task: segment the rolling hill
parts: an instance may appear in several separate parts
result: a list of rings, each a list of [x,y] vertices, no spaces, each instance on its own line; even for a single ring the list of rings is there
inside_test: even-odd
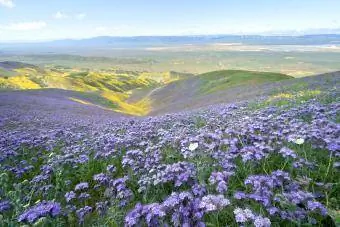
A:
[[[22,63],[23,62],[9,61],[3,61],[5,62],[0,62],[0,68],[4,69],[5,70],[10,70],[24,68],[32,68],[37,69],[38,67],[32,64]]]
[[[39,67],[35,65],[12,61],[0,62],[0,89],[15,90],[38,89],[61,89],[80,92],[82,98],[69,97],[79,102],[86,103],[95,103],[99,105],[113,109],[114,111],[132,115],[146,115],[151,108],[150,101],[145,97],[139,97],[133,101],[126,101],[133,91],[153,89],[175,81],[193,76],[193,74],[173,72],[141,72],[120,70],[116,69],[98,70],[92,70],[80,68],[48,67]]]
[[[14,90],[39,89],[60,89],[72,91],[78,93],[70,93],[67,99],[86,105],[95,105],[110,109],[114,111],[130,115],[142,116],[197,108],[230,100],[234,101],[240,98],[248,97],[255,88],[261,85],[289,79],[293,77],[282,74],[276,73],[235,70],[224,70],[195,75],[185,73],[171,72],[146,72],[128,71],[111,69],[94,71],[94,70],[71,68],[40,67],[19,62],[1,62],[0,67],[5,73],[0,72],[0,88]],[[241,92],[241,88],[247,87],[247,92]]]
[[[88,114],[96,112],[106,116],[110,115],[119,117],[126,116],[147,116],[160,115],[209,107],[214,104],[233,103],[240,101],[250,101],[262,96],[267,96],[271,98],[266,101],[282,101],[282,105],[288,97],[288,99],[296,95],[303,99],[305,98],[309,99],[316,95],[320,96],[320,84],[324,83],[328,87],[332,84],[335,90],[336,89],[340,72],[328,73],[310,77],[292,79],[281,74],[273,74],[254,72],[236,71],[226,71],[222,72],[214,72],[172,82],[166,85],[154,88],[141,88],[130,91],[123,92],[95,92],[75,91],[51,88],[37,89],[8,90],[0,92],[0,98],[13,97],[6,100],[11,100],[24,108],[29,105],[38,107],[49,113],[52,108],[56,105],[67,112],[77,114],[88,116]],[[208,93],[204,92],[208,86],[202,86],[202,81],[206,80],[210,76],[214,78],[217,75],[223,78],[228,76],[229,80],[223,83],[220,80],[220,88]],[[244,73],[248,78],[252,78],[252,84],[246,84],[245,78],[240,84],[233,84],[233,77]],[[265,75],[270,78],[265,81],[277,81],[275,82],[264,82],[261,78]],[[254,77],[257,78],[258,83],[254,83]],[[29,103],[24,100],[31,100]]]
[[[290,79],[294,78],[287,75],[277,73],[259,72],[236,70],[221,70],[198,75],[184,80],[180,80],[176,81],[156,90],[150,95],[154,108],[152,112],[155,114],[164,112],[196,108],[213,104],[241,99],[253,96],[252,91],[258,91],[257,86],[265,87],[269,83]]]

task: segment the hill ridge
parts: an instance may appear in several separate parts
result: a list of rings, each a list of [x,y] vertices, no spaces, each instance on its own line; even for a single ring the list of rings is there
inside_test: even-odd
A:
[[[37,66],[18,62],[14,62],[9,64],[14,66],[6,71],[16,73],[13,75],[2,75],[0,70],[0,87],[5,88],[24,90],[27,89],[40,89],[57,88],[67,90],[80,92],[81,96],[71,97],[78,101],[79,103],[97,105],[122,113],[130,115],[143,116],[165,112],[170,109],[177,110],[195,108],[223,101],[223,97],[231,88],[245,86],[252,86],[293,78],[290,76],[279,73],[263,72],[239,70],[220,70],[196,75],[185,73],[180,73],[171,71],[167,72],[148,72],[126,71],[117,69],[99,70],[95,71],[86,69],[44,67],[43,69]]]

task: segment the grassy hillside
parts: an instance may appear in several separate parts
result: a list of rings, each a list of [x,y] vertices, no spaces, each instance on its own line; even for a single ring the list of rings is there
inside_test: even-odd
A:
[[[217,103],[237,100],[237,97],[242,96],[244,92],[247,95],[257,86],[263,85],[269,83],[290,79],[294,78],[293,77],[278,73],[246,71],[238,70],[224,70],[220,71],[216,71],[203,74],[183,80],[176,81],[156,90],[149,95],[154,107],[154,113],[159,113],[184,109],[190,109]]]
[[[210,72],[199,75],[196,79],[200,80],[199,92],[203,94],[207,94],[226,89],[234,86],[249,85],[255,85],[265,83],[274,82],[291,78],[293,78],[284,74],[267,72],[258,72],[238,70],[223,70],[219,71]]]

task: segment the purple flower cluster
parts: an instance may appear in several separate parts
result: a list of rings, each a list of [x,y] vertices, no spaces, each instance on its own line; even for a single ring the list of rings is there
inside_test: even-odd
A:
[[[192,163],[184,162],[179,162],[177,163],[165,165],[163,164],[154,169],[150,169],[148,173],[144,175],[142,175],[139,181],[140,187],[140,191],[146,190],[147,187],[151,185],[155,186],[160,184],[164,184],[168,182],[173,182],[176,187],[178,187],[186,183],[192,184],[196,174],[196,169]]]
[[[227,183],[230,176],[234,175],[234,173],[232,172],[222,171],[224,172],[213,172],[210,177],[209,179],[209,183],[213,185],[217,185],[216,187],[216,191],[222,194],[223,193],[227,191]]]
[[[61,208],[60,204],[55,202],[49,201],[44,201],[30,208],[19,216],[18,219],[19,222],[27,222],[31,224],[35,222],[38,219],[42,217],[46,217],[49,216],[54,217],[58,216],[61,212]]]
[[[125,226],[137,226],[145,222],[149,226],[158,226],[167,224],[167,217],[169,217],[173,226],[205,226],[203,219],[204,214],[224,209],[226,206],[230,205],[230,201],[222,195],[212,195],[212,194],[201,197],[195,197],[191,192],[185,191],[186,192],[173,193],[161,203],[157,203],[142,205],[138,203],[133,210],[129,212],[125,218]]]
[[[320,203],[314,201],[315,197],[312,193],[302,190],[296,181],[292,181],[288,173],[279,170],[272,172],[270,176],[258,175],[249,176],[245,181],[245,185],[250,185],[252,188],[252,193],[236,192],[233,197],[239,200],[249,199],[254,200],[263,205],[271,216],[279,215],[282,219],[295,220],[303,219],[312,211],[318,210],[320,214],[325,215],[327,214],[327,209]],[[291,211],[286,211],[286,207],[284,207],[289,205]]]
[[[252,212],[249,208],[243,209],[239,208],[236,208],[234,211],[235,218],[236,222],[240,224],[244,224],[248,222],[252,222],[255,227],[270,227],[271,225],[271,221],[267,218],[260,215],[257,215]]]

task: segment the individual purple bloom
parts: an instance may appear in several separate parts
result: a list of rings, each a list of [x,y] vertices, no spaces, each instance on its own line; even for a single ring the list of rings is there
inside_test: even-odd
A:
[[[86,193],[82,193],[77,197],[81,200],[85,200],[90,198],[91,197],[90,194]]]
[[[106,169],[108,171],[106,172],[112,173],[116,172],[116,167],[113,165],[108,165]]]
[[[106,201],[104,202],[97,202],[96,205],[96,210],[100,216],[104,216],[106,213],[109,207],[108,208],[109,203]]]
[[[48,174],[53,173],[53,167],[50,165],[44,165],[40,168],[41,170],[44,174]]]
[[[284,148],[281,148],[279,152],[283,157],[288,158],[286,157],[296,158],[297,156],[294,151],[286,147],[282,147]]]
[[[76,213],[78,218],[79,223],[83,223],[85,218],[88,214],[92,212],[92,207],[88,206],[86,206],[84,207],[77,210],[76,209]]]
[[[93,176],[93,180],[97,181],[99,184],[104,185],[108,184],[110,180],[110,176],[109,178],[106,174],[102,173],[98,173],[100,174],[97,174]]]
[[[49,175],[41,174],[40,175],[36,175],[31,181],[33,183],[40,183],[48,180],[50,176]]]
[[[96,191],[100,189],[101,187],[101,185],[99,184],[97,184],[93,186],[93,189]]]
[[[46,217],[48,216],[55,217],[59,215],[61,211],[61,209],[60,204],[55,202],[49,201],[44,201],[32,207],[23,213],[18,217],[18,221],[21,222],[27,222],[31,224],[35,222],[38,219],[42,217]]]
[[[223,193],[227,191],[227,185],[225,181],[222,181],[218,182],[216,189],[218,191],[216,192]]]
[[[89,159],[87,155],[80,155],[77,160],[76,162],[79,163],[83,164],[84,163],[88,162],[89,160]]]
[[[67,192],[65,195],[65,198],[67,202],[70,202],[71,200],[76,198],[76,193],[73,192],[75,191],[69,191],[71,192]]]
[[[239,200],[242,199],[247,198],[247,195],[243,192],[237,191],[239,192],[235,192],[234,194],[234,198]]]
[[[334,152],[335,151],[340,151],[340,147],[339,143],[333,142],[334,143],[330,143],[327,145],[327,149]]]
[[[240,223],[244,223],[250,220],[253,220],[255,216],[251,210],[247,208],[246,209],[236,208],[233,212],[235,216],[236,222]]]
[[[207,191],[205,186],[204,185],[196,184],[192,186],[192,191],[195,196],[201,197],[205,195]]]
[[[78,184],[75,186],[75,191],[85,190],[88,189],[89,186],[87,182],[83,182]]]
[[[5,200],[4,201],[0,201],[0,213],[2,213],[9,210],[11,207],[11,203],[9,201]]]
[[[65,185],[67,185],[67,186],[73,183],[72,182],[71,180],[65,180]]]
[[[275,207],[271,207],[267,209],[268,213],[272,216],[278,213],[279,211],[279,209]]]
[[[200,203],[199,206],[202,210],[203,209],[208,212],[214,211],[222,209],[230,204],[230,201],[227,199],[222,195],[207,195],[202,198]]]
[[[216,189],[217,192],[222,193],[226,192],[227,190],[227,183],[230,177],[231,176],[235,173],[232,172],[225,171],[221,172],[213,172],[209,178],[209,183],[212,184],[217,184]]]
[[[307,208],[312,211],[314,211],[319,210],[322,215],[326,215],[327,213],[327,209],[319,202],[312,201],[308,201],[307,204]]]
[[[261,216],[256,216],[253,223],[255,227],[270,227],[271,225],[271,223],[269,219],[267,218],[265,218]]]

